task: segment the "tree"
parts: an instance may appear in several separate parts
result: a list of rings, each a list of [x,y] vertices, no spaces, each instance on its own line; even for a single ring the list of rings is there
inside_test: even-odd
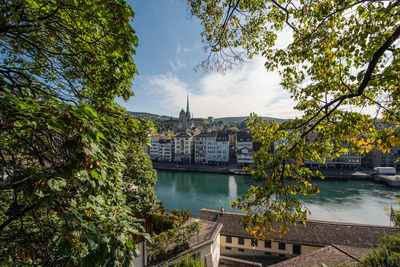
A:
[[[391,206],[390,210],[389,208],[385,208],[390,219],[394,226],[400,227],[400,210],[394,209]],[[400,203],[400,199],[397,199],[396,201],[399,205]],[[392,216],[392,211],[393,209],[394,216]]]
[[[85,1],[22,0],[14,1],[5,0],[0,3],[1,14],[0,19],[0,168],[2,176],[0,180],[0,265],[18,266],[27,265],[97,265],[130,265],[139,249],[134,241],[141,237],[148,238],[143,227],[143,218],[153,209],[155,197],[153,189],[156,177],[149,158],[143,151],[142,146],[148,142],[146,131],[151,125],[146,121],[133,118],[113,101],[116,96],[127,100],[133,93],[130,88],[134,76],[137,72],[132,56],[138,43],[135,33],[129,23],[135,14],[123,0]]]
[[[381,266],[394,267],[400,265],[400,235],[396,235],[394,236],[386,236],[382,238],[381,242],[377,248],[375,248],[368,252],[368,254],[363,257],[358,264],[358,266]]]
[[[198,259],[191,258],[190,256],[186,256],[186,257],[180,260],[174,264],[174,267],[205,267],[205,265]]]
[[[295,108],[301,112],[302,116],[280,124],[265,121],[254,114],[247,122],[252,131],[253,141],[263,144],[254,157],[255,164],[249,168],[255,178],[263,180],[261,185],[250,188],[247,194],[233,202],[233,206],[247,212],[244,221],[256,236],[265,238],[265,234],[275,231],[271,226],[271,220],[283,223],[278,232],[286,233],[289,223],[305,222],[309,211],[296,199],[296,194],[313,195],[320,191],[310,178],[323,175],[317,171],[311,171],[303,166],[305,160],[324,161],[328,158],[334,158],[349,151],[364,153],[375,147],[384,151],[399,144],[399,88],[398,76],[400,69],[399,51],[400,21],[400,1],[353,1],[333,0],[319,1],[263,0],[257,1],[235,0],[187,0],[192,14],[201,20],[203,28],[202,36],[208,56],[201,65],[206,70],[223,70],[258,54],[265,58],[265,66],[268,71],[278,70],[282,78],[282,85],[297,103]],[[291,39],[283,48],[275,46],[278,37],[283,35]],[[312,143],[308,140],[310,133],[317,137]],[[274,153],[268,151],[274,143]],[[366,113],[366,109],[375,113]]]

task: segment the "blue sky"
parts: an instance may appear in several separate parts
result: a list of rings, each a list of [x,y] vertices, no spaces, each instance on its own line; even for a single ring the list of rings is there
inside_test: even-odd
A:
[[[190,91],[190,108],[195,117],[203,117],[248,116],[252,111],[260,115],[282,118],[294,117],[297,113],[292,108],[294,104],[290,99],[288,93],[281,89],[279,74],[266,71],[263,65],[264,61],[261,57],[257,57],[252,61],[242,66],[228,71],[224,74],[216,73],[197,73],[193,70],[205,56],[202,49],[201,36],[201,26],[199,20],[190,17],[184,0],[129,0],[128,2],[136,13],[132,25],[136,32],[139,39],[139,46],[134,57],[139,73],[134,80],[133,90],[136,95],[126,102],[119,100],[117,101],[129,110],[154,113],[177,117],[180,109],[186,107],[186,92]],[[287,39],[283,38],[281,42],[286,43]]]

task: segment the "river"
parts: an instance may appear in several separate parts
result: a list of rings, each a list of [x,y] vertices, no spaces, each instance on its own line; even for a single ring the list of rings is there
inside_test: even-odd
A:
[[[394,201],[400,198],[400,189],[388,187],[388,186],[370,181],[361,181],[325,180],[315,182],[319,187],[321,192],[315,196],[300,198],[308,209],[311,211],[310,219],[382,225],[389,225],[389,218],[387,214],[392,204],[394,209],[400,209],[399,205]],[[155,189],[157,196],[162,202],[168,211],[174,208],[191,210],[193,217],[197,217],[201,208],[218,209],[224,208],[225,211],[239,211],[230,207],[229,203],[246,192],[250,185],[256,185],[256,181],[250,177],[245,176],[205,173],[183,172],[173,172],[157,170],[158,179]]]

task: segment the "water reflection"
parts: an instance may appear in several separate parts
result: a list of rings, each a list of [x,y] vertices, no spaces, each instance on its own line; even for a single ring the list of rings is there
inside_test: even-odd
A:
[[[299,196],[307,208],[311,210],[313,219],[388,225],[389,221],[384,208],[393,205],[398,208],[393,200],[400,198],[400,190],[388,187],[385,185],[367,181],[315,181],[319,187],[321,192],[315,196],[311,197],[305,197]],[[223,206],[226,211],[235,211],[228,205],[239,196],[245,193],[250,185],[256,185],[256,182],[251,177],[216,174],[198,173],[170,172],[158,171],[158,181],[155,189],[158,197],[169,211],[174,208],[184,209],[188,209],[192,212],[193,216],[197,216],[200,209],[204,208],[219,209]]]
[[[229,176],[229,198],[232,199],[236,199],[237,197],[237,184],[234,176]]]

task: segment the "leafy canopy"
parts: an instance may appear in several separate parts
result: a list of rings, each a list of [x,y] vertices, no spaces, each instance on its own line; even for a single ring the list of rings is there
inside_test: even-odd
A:
[[[386,236],[382,238],[381,242],[378,247],[371,250],[363,257],[357,265],[361,267],[368,266],[381,266],[394,267],[400,265],[400,235],[396,235],[392,236]]]
[[[199,18],[203,27],[202,35],[208,55],[201,65],[206,70],[223,70],[257,55],[264,57],[266,70],[279,72],[282,78],[281,86],[288,91],[297,104],[295,108],[303,115],[281,124],[266,121],[254,114],[248,121],[254,140],[262,144],[260,151],[254,156],[255,164],[249,168],[254,177],[263,181],[261,185],[252,188],[231,205],[247,212],[244,222],[248,225],[251,232],[260,238],[265,238],[267,234],[278,229],[271,229],[271,221],[282,222],[281,233],[286,233],[289,223],[304,222],[309,212],[296,198],[297,194],[311,195],[320,191],[311,181],[311,177],[322,176],[318,171],[313,172],[303,166],[305,161],[324,161],[328,158],[334,158],[349,152],[364,153],[376,148],[385,151],[399,144],[399,107],[400,87],[398,76],[400,72],[399,47],[400,25],[400,1],[377,1],[311,0],[307,1],[275,0],[187,0],[191,14]],[[275,46],[278,36],[290,37],[290,42],[282,47]]]
[[[0,184],[0,265],[18,266],[27,265],[97,265],[131,265],[138,252],[136,243],[143,237],[148,238],[143,227],[143,219],[154,207],[155,198],[153,189],[156,177],[149,158],[143,151],[142,146],[148,142],[146,131],[150,126],[147,122],[135,119],[113,101],[116,96],[127,99],[133,94],[130,88],[134,76],[137,72],[133,59],[138,40],[130,24],[134,13],[124,0],[80,1],[26,0],[5,0],[0,3],[0,166],[1,173]]]

